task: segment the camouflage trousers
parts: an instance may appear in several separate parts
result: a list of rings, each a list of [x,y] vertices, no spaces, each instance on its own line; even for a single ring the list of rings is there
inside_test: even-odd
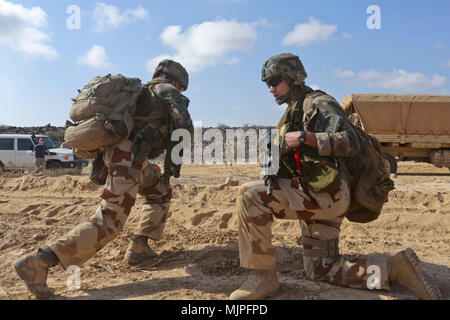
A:
[[[104,246],[117,237],[122,230],[134,204],[138,193],[146,198],[142,210],[139,225],[135,231],[135,235],[142,235],[158,241],[162,235],[168,215],[169,205],[172,195],[172,190],[169,186],[162,183],[161,175],[147,160],[141,168],[133,162],[133,155],[131,151],[132,144],[129,140],[110,148],[104,154],[104,161],[109,170],[107,181],[101,197],[103,200],[93,216],[86,222],[81,224],[50,246],[57,256],[62,266],[66,268],[72,265],[80,266],[101,250]]]
[[[350,203],[350,191],[348,185],[344,179],[340,188],[334,192],[326,193],[309,193],[313,200],[307,195],[295,180],[285,179],[279,179],[274,187],[272,196],[267,196],[267,188],[262,181],[249,182],[243,185],[238,192],[239,243],[241,266],[248,269],[263,270],[270,270],[275,269],[276,251],[271,241],[274,218],[300,220],[301,236],[319,240],[336,240],[336,247],[339,236],[341,224],[347,213]],[[341,286],[355,288],[368,288],[368,281],[373,271],[369,266],[377,266],[379,271],[378,288],[389,290],[388,269],[386,261],[374,261],[374,258],[353,258],[337,254],[329,259],[309,254],[304,256],[304,267],[307,277],[313,280],[322,281]],[[318,249],[313,246],[304,244],[304,249]]]

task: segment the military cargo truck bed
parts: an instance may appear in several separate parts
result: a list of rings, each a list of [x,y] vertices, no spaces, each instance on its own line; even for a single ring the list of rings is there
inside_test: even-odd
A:
[[[366,132],[375,136],[380,142],[384,151],[401,160],[412,160],[430,162],[439,167],[450,167],[450,96],[440,95],[406,95],[384,94],[353,94],[343,99],[342,106],[352,120],[354,124],[363,128]]]

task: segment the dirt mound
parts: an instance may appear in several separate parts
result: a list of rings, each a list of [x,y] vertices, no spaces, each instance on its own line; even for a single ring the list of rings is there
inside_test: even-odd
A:
[[[66,193],[72,193],[74,194],[89,191],[98,191],[100,187],[91,182],[88,177],[80,177],[66,176],[51,178],[47,178],[42,176],[32,175],[24,175],[20,178],[0,179],[0,190],[6,193],[17,192],[17,191],[21,192],[40,193],[44,194],[46,193],[59,194],[63,195]]]

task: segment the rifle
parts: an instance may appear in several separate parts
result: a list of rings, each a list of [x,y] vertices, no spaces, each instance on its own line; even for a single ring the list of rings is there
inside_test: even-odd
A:
[[[96,184],[101,186],[105,185],[107,179],[108,173],[108,169],[103,159],[103,153],[100,152],[97,158],[93,161],[89,172],[89,176],[90,180]]]
[[[272,161],[273,161],[271,149],[272,148],[272,144],[271,129],[269,129],[269,131],[267,135],[266,144],[266,149],[264,155],[263,166],[263,170],[262,174],[265,184],[268,188],[267,191],[267,195],[270,196],[272,195],[272,187],[275,182],[276,174],[271,173]]]
[[[169,185],[171,177],[173,177],[177,179],[180,177],[180,173],[182,165],[182,164],[177,165],[173,163],[171,155],[173,148],[180,142],[172,141],[171,141],[167,149],[164,164],[164,173],[162,177],[162,180],[164,184]],[[181,156],[183,156],[183,149],[181,152]]]

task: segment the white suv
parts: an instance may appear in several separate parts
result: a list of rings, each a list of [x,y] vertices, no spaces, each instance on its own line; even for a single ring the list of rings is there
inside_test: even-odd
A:
[[[50,156],[46,156],[46,167],[49,169],[68,168],[77,167],[86,167],[88,164],[88,160],[80,159],[73,155],[73,151],[71,149],[57,148],[53,141],[48,136],[36,135],[4,134],[0,134],[0,169],[6,168],[11,169],[34,168],[34,159],[33,150],[35,145],[37,145],[40,138],[44,139],[44,144],[49,150]]]

